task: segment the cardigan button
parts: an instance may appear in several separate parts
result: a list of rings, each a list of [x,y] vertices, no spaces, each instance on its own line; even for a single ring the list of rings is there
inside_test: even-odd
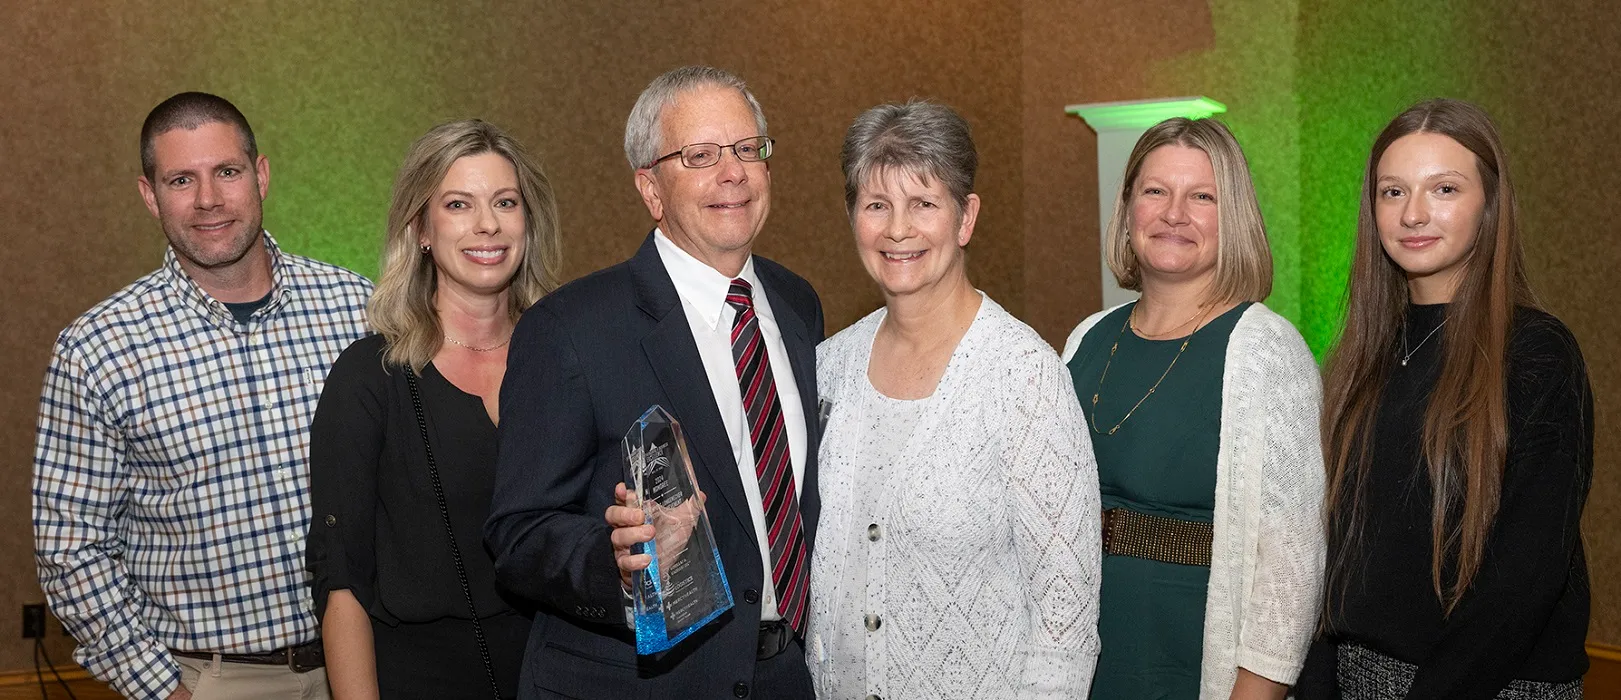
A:
[[[747,683],[739,681],[732,687],[733,695],[738,698],[746,698],[749,694],[749,687]]]
[[[879,540],[881,535],[881,530],[878,524],[872,522],[867,529],[867,538],[871,541],[875,542]]]
[[[755,604],[759,602],[760,597],[760,593],[757,589],[749,588],[744,591],[743,600],[748,604]]]
[[[335,515],[330,514],[325,516],[324,523],[329,527],[335,527],[337,523],[337,519]]]
[[[865,626],[868,631],[876,631],[880,628],[882,623],[880,616],[873,614],[869,614],[864,617]]]

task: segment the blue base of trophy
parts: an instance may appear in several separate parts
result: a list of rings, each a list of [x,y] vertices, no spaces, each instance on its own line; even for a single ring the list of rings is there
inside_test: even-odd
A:
[[[733,600],[724,568],[717,550],[714,555],[716,569],[719,576],[720,590],[725,594],[724,602],[709,613],[675,634],[670,635],[662,609],[635,614],[637,650],[638,655],[650,655],[667,651],[733,607]],[[645,575],[650,577],[658,598],[662,600],[662,587],[658,573],[656,557],[646,570]]]

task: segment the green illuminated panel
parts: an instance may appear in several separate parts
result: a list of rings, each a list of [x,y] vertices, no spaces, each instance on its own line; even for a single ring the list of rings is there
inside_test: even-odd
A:
[[[1221,100],[1228,108],[1219,118],[1230,127],[1246,153],[1274,256],[1274,283],[1268,306],[1300,326],[1300,300],[1299,145],[1300,121],[1295,92],[1298,3],[1294,1],[1210,0],[1209,7],[1213,36],[1210,42],[1193,50],[1183,50],[1151,65],[1147,76],[1150,89],[1161,94],[1206,94]]]
[[[1387,2],[1365,3],[1310,2],[1302,19],[1298,94],[1301,106],[1301,331],[1319,356],[1333,341],[1340,325],[1352,252],[1354,247],[1362,179],[1373,138],[1395,115],[1414,102],[1434,96],[1469,97],[1474,90],[1468,69],[1473,61],[1454,12],[1435,11],[1415,16],[1414,7]]]
[[[1320,358],[1339,330],[1354,238],[1362,172],[1373,137],[1398,111],[1423,98],[1443,95],[1476,100],[1482,89],[1468,68],[1474,64],[1473,46],[1456,14],[1387,1],[1349,3],[1318,0],[1211,0],[1209,5],[1214,36],[1209,45],[1175,55],[1153,65],[1149,71],[1150,89],[1161,94],[1195,93],[1216,96],[1229,107],[1222,117],[1245,148],[1267,225],[1275,263],[1274,291],[1267,304],[1294,323]]]

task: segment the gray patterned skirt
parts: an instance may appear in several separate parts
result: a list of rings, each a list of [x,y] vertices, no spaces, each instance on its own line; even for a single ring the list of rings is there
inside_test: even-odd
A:
[[[1340,643],[1337,650],[1338,671],[1337,683],[1344,700],[1405,700],[1413,682],[1417,667],[1355,644]],[[1583,693],[1583,681],[1579,680],[1561,683],[1514,680],[1496,696],[1497,700],[1581,700]]]

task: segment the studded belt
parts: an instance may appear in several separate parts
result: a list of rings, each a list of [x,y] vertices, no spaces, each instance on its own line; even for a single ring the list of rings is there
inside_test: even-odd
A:
[[[1102,547],[1104,553],[1134,557],[1169,563],[1210,567],[1213,524],[1146,514],[1122,508],[1113,508],[1103,512]]]

